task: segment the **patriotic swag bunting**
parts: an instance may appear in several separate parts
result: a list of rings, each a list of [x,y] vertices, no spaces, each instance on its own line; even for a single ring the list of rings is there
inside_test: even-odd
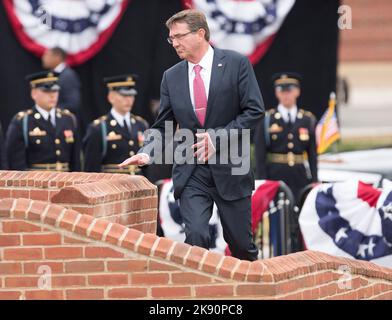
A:
[[[377,189],[359,181],[349,181],[337,183],[318,185],[310,192],[303,206],[299,219],[300,226],[307,249],[320,251],[334,255],[370,261],[385,266],[392,267],[392,186],[387,184],[383,189]]]
[[[164,181],[160,194],[159,213],[161,226],[165,236],[166,237],[179,242],[185,242],[185,228],[178,203],[175,201],[173,192],[173,184],[171,178]],[[279,182],[266,180],[256,180],[255,183],[256,188],[252,196],[252,230],[254,234],[257,225],[263,217],[263,213],[267,210],[270,203],[274,198],[279,187]],[[223,232],[216,205],[214,203],[213,213],[209,223],[209,228],[211,239],[211,245],[210,250],[220,253],[229,253],[226,249],[227,245],[223,237]]]
[[[254,64],[258,62],[264,55],[272,43],[275,36],[287,15],[295,3],[295,0],[192,0],[183,0],[184,6],[201,10],[206,15],[211,33],[211,43],[219,48],[235,50],[249,57],[250,61]]]
[[[58,46],[65,50],[69,54],[67,62],[71,65],[81,64],[99,52],[109,39],[114,31],[128,4],[129,0],[87,0],[83,1],[67,0],[4,0],[3,2],[9,19],[18,39],[24,47],[36,55],[41,56],[46,49]]]

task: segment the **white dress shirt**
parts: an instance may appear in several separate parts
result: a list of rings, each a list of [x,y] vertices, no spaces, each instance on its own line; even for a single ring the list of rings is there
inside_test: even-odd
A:
[[[53,71],[59,73],[63,72],[63,71],[66,67],[67,66],[66,63],[63,62],[61,63],[55,67]]]
[[[279,104],[277,108],[278,112],[282,115],[283,120],[287,123],[289,122],[289,115],[290,113],[290,117],[293,124],[294,123],[296,118],[297,112],[297,106],[295,105],[288,109],[281,104]]]
[[[118,112],[113,108],[112,108],[110,112],[114,119],[118,122],[121,127],[124,127],[124,120],[130,130],[131,126],[130,112],[128,112],[124,115],[123,115]]]
[[[46,121],[48,120],[50,114],[51,116],[51,122],[54,127],[56,124],[56,108],[52,108],[49,112],[37,105],[35,105],[35,107],[37,110]]]
[[[206,53],[203,57],[198,64],[202,67],[201,71],[200,72],[201,77],[204,83],[206,97],[208,100],[209,89],[211,77],[212,66],[213,62],[214,52],[213,48],[210,45]],[[189,82],[190,96],[193,107],[194,109],[195,107],[194,102],[193,83],[195,76],[194,66],[197,65],[192,63],[188,61],[188,74]]]

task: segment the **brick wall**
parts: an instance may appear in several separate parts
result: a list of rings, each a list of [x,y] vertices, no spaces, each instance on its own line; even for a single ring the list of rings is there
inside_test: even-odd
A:
[[[351,6],[352,12],[352,29],[340,30],[340,36],[339,59],[343,62],[362,61],[373,62],[392,61],[392,1],[388,0],[343,0],[342,4]]]
[[[392,299],[392,270],[371,263],[333,257],[322,253],[307,251],[260,261],[250,262],[224,256],[199,248],[176,242],[105,220],[81,213],[61,205],[38,200],[9,198],[0,200],[0,299],[171,299],[200,299],[339,299]],[[349,279],[345,278],[340,270],[350,271]]]
[[[64,207],[73,209],[100,219],[105,219],[111,222],[122,224],[144,232],[155,233],[157,217],[157,188],[142,176],[132,176],[120,174],[74,173],[66,173],[35,171],[30,172],[22,171],[0,171],[0,199],[9,197],[14,198],[23,198],[46,201],[58,204]]]

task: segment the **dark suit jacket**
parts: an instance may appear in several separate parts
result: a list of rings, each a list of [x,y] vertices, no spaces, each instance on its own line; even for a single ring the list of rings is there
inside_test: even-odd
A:
[[[188,75],[188,63],[184,60],[164,72],[161,88],[160,110],[156,121],[151,128],[159,130],[164,138],[165,126],[165,121],[173,121],[175,129],[178,123],[179,129],[189,129],[194,133],[199,129],[224,129],[227,133],[231,129],[251,129],[255,127],[257,122],[264,116],[264,104],[252,66],[247,58],[233,51],[216,49],[215,47],[208,99],[207,113],[204,127],[199,123],[190,99]],[[217,190],[221,197],[226,200],[234,200],[250,196],[254,187],[254,180],[252,171],[242,175],[232,175],[233,163],[221,164],[209,164]],[[184,164],[174,163],[172,176],[173,180],[175,198],[179,198],[197,164]],[[162,142],[156,139],[147,139],[145,145],[139,152],[150,153],[151,147]],[[221,151],[220,147],[225,144],[218,140],[216,146],[218,160]],[[229,135],[229,140],[233,138],[239,138],[239,145],[241,146],[242,132],[237,136]],[[181,147],[190,148],[192,144],[185,146],[180,142]]]
[[[80,81],[76,72],[69,67],[67,67],[59,74],[59,84],[61,88],[59,93],[58,106],[63,109],[67,109],[78,116],[81,105],[81,85]]]
[[[0,126],[0,170],[3,170],[8,169],[8,165],[7,162],[5,146],[4,137],[1,125]]]

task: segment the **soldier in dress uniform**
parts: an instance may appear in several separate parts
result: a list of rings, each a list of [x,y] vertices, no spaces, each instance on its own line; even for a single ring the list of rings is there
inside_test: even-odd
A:
[[[84,170],[88,172],[104,172],[115,173],[144,174],[143,170],[137,166],[129,166],[125,168],[119,168],[117,164],[120,163],[130,156],[135,155],[143,144],[144,140],[143,132],[149,127],[147,122],[142,118],[131,113],[137,93],[135,86],[136,86],[135,75],[122,75],[103,79],[109,90],[107,98],[112,107],[109,113],[93,121],[89,126],[86,135],[83,140],[84,160]]]
[[[317,172],[317,155],[315,133],[316,117],[310,112],[297,107],[297,99],[300,94],[300,84],[301,76],[296,73],[286,72],[273,75],[275,93],[279,103],[276,109],[271,109],[267,112],[264,120],[260,123],[255,132],[256,166],[256,178],[260,179],[281,180],[285,182],[292,191],[298,203],[299,197],[302,189],[310,183],[318,181]]]
[[[58,84],[58,77],[56,73],[46,71],[29,75],[25,78],[30,82],[31,90],[31,96],[35,104],[33,108],[17,113],[11,122],[8,128],[6,138],[6,146],[9,168],[12,170],[36,170],[59,171],[80,171],[80,142],[78,136],[78,130],[75,117],[71,112],[66,109],[62,110],[56,107],[58,98],[58,94],[60,87]]]

